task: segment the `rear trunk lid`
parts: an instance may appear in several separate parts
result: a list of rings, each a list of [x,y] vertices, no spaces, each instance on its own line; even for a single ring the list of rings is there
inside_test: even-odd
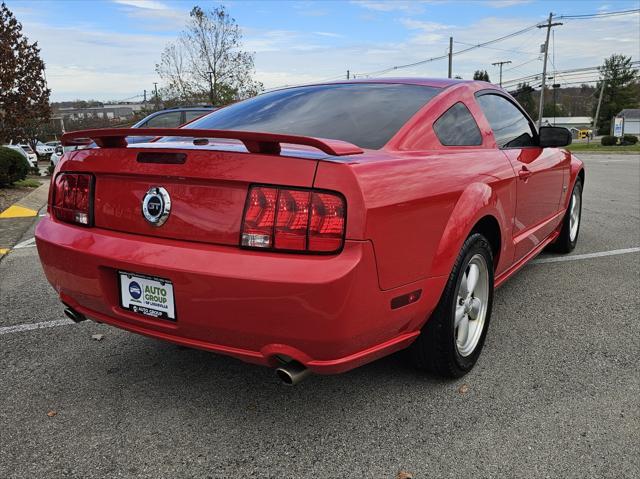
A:
[[[133,148],[100,148],[77,151],[64,164],[62,169],[89,172],[95,174],[94,215],[94,227],[148,236],[230,245],[238,245],[242,218],[249,184],[269,184],[311,188],[318,159],[327,155],[303,150],[296,152],[297,157],[273,155],[235,151],[231,147],[223,151],[207,147],[194,148],[192,143],[179,148],[156,145],[137,146]],[[163,225],[158,225],[146,220],[143,211],[143,202],[150,189],[164,187],[170,198],[170,213]]]
[[[94,205],[94,227],[148,236],[230,245],[238,245],[243,214],[249,185],[260,184],[308,188],[312,186],[318,161],[330,157],[356,155],[364,152],[359,147],[343,141],[274,133],[224,130],[180,129],[108,129],[77,131],[62,135],[62,145],[96,145],[100,147],[76,151],[60,165],[62,170],[89,172],[95,175]],[[159,208],[158,201],[146,203],[144,199],[160,193],[164,196],[164,212],[170,206],[170,212],[164,221],[154,222],[148,213],[151,207]],[[127,136],[162,137],[159,141],[127,147]]]

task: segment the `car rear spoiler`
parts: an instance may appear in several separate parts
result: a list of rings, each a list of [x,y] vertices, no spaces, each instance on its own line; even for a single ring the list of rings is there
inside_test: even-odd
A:
[[[293,135],[258,132],[224,130],[165,128],[112,128],[75,131],[64,134],[61,139],[63,146],[76,146],[87,145],[95,142],[100,148],[123,148],[127,146],[126,137],[173,137],[234,139],[242,142],[250,153],[281,154],[281,144],[303,145],[313,147],[333,156],[343,156],[364,153],[361,148],[345,141]]]

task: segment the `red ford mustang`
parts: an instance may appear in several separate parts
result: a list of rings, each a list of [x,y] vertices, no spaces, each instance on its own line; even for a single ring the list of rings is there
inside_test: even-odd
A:
[[[64,145],[96,143],[97,147],[70,152],[58,164],[52,182],[48,215],[36,227],[37,246],[46,275],[66,306],[66,314],[77,322],[89,318],[138,333],[276,368],[283,381],[294,384],[308,373],[340,373],[407,347],[416,365],[439,375],[457,378],[472,369],[482,348],[490,319],[494,289],[548,245],[560,252],[571,252],[578,238],[584,170],[582,162],[562,148],[572,141],[568,130],[543,126],[538,132],[525,112],[507,93],[487,83],[449,80],[385,79],[297,87],[275,91],[223,108],[179,129],[114,129],[74,132],[63,136]],[[131,134],[159,137],[152,142],[127,146],[126,137]]]

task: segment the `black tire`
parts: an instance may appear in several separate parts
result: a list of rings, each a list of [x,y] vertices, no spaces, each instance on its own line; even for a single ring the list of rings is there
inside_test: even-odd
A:
[[[579,206],[577,231],[574,240],[571,239],[570,228],[570,212],[572,205],[572,201],[570,200],[563,219],[562,228],[559,236],[554,243],[553,242],[547,250],[558,253],[566,254],[572,251],[575,247],[578,240],[581,222],[582,200],[582,193],[583,187],[581,178],[578,177],[572,190],[571,199],[576,192],[580,198],[580,202]]]
[[[455,262],[454,266],[437,307],[422,329],[421,333],[414,343],[410,346],[409,354],[414,365],[435,375],[448,378],[458,378],[469,372],[477,361],[483,347],[491,315],[494,285],[493,262],[493,255],[488,240],[482,235],[474,232],[466,240]],[[488,272],[488,296],[486,314],[481,335],[473,352],[467,356],[462,356],[459,352],[456,343],[456,332],[454,324],[458,292],[462,278],[471,259],[478,254],[482,255],[486,263]]]

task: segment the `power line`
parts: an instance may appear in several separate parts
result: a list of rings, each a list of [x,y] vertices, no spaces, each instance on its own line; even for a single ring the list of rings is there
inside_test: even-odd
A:
[[[557,71],[556,73],[561,75],[576,73],[599,73],[600,66],[594,66],[590,67],[586,67]],[[505,85],[510,84],[515,84],[530,81],[536,81],[540,79],[541,75],[539,74],[535,74],[526,76],[509,80],[506,80],[503,82]],[[640,65],[640,61],[633,61],[629,63],[631,66],[635,66]]]
[[[603,12],[591,14],[573,15],[562,15],[555,18],[562,19],[584,19],[601,18],[606,17],[628,15],[633,14],[640,13],[640,9],[631,9],[629,10],[618,11],[610,12]]]
[[[481,46],[483,47],[478,47],[481,48],[490,49],[498,51],[513,53],[524,54],[529,55],[535,53],[531,51],[527,52],[519,50],[511,49],[506,49],[488,46]],[[471,46],[475,47],[475,45],[474,44],[466,43],[467,42],[454,41],[454,43],[462,45]]]
[[[484,47],[488,45],[502,41],[530,31],[538,27],[538,24],[536,24],[506,35],[499,37],[495,39],[473,45],[465,49],[452,53],[453,56],[459,55],[478,48]],[[382,70],[362,74],[358,74],[367,76],[384,74],[393,71],[412,67],[428,63],[434,61],[444,59],[449,57],[449,53],[442,55],[433,57],[423,60],[407,64],[390,67]]]
[[[467,45],[469,47],[452,53],[452,56],[460,55],[467,52],[480,48],[489,48],[517,53],[533,53],[517,50],[501,49],[488,46],[493,44],[528,32],[532,32],[541,26],[546,26],[544,21],[517,31],[485,42],[475,44],[456,41],[457,44]],[[385,74],[390,72],[422,65],[431,62],[445,59],[449,57],[448,52],[441,55],[437,55],[426,59],[411,63],[394,66],[370,72],[353,74],[353,78],[360,77],[368,77]],[[577,20],[582,19],[594,19],[615,16],[628,15],[640,13],[640,9],[627,10],[619,11],[577,15],[566,15],[554,16],[555,19]],[[538,74],[517,79],[504,81],[504,84],[514,83],[523,80],[536,80],[541,76]],[[314,81],[319,83],[336,80],[344,78],[344,73],[340,74],[330,78]],[[505,70],[505,72],[513,70],[539,59],[539,57],[537,57]],[[270,88],[266,91],[269,91],[296,86],[295,84],[287,84]]]
[[[539,55],[538,56],[519,64],[504,70],[504,72],[510,71],[516,69],[517,69],[527,64],[531,63],[535,61],[540,61],[541,59]]]

